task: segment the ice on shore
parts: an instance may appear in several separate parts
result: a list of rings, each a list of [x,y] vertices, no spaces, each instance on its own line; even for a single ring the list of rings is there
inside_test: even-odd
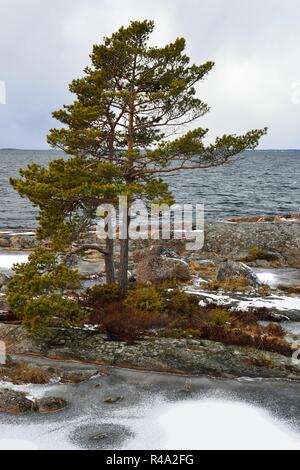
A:
[[[278,296],[272,295],[265,298],[248,298],[239,301],[235,307],[238,310],[246,311],[252,308],[260,308],[275,309],[281,311],[291,311],[300,310],[300,298],[296,297]]]
[[[152,418],[146,419],[139,427],[139,435],[126,444],[126,449],[155,448],[161,450],[169,449],[210,450],[282,450],[295,449],[300,450],[300,436],[261,408],[237,401],[216,399],[202,399],[161,406],[156,410],[152,408],[151,413]]]
[[[29,255],[27,254],[19,253],[21,254],[15,253],[1,253],[0,256],[0,270],[10,270],[13,268],[14,264],[23,263],[27,263]]]
[[[32,421],[30,425],[19,422],[17,416],[13,422],[0,424],[0,450],[41,449],[39,450],[80,449],[70,437],[81,425],[85,427],[89,422],[98,424],[101,430],[101,423],[112,422],[125,426],[130,429],[134,436],[128,440],[120,450],[130,450],[151,449],[164,450],[168,449],[197,450],[276,450],[300,450],[300,435],[267,412],[262,408],[231,399],[213,398],[198,399],[171,403],[163,401],[156,402],[154,406],[144,406],[129,413],[125,410],[121,411],[118,416],[113,410],[110,418],[108,414],[104,420],[99,419],[99,414],[92,409],[88,418],[80,414],[66,419],[61,426],[60,417],[42,423]]]

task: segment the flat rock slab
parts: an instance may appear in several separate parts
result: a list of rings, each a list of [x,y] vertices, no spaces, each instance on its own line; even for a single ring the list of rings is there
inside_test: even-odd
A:
[[[54,413],[59,412],[65,409],[67,405],[67,403],[64,399],[56,397],[44,397],[44,398],[36,400],[35,403],[35,410],[39,412],[44,414],[49,413]]]
[[[0,412],[3,413],[19,414],[31,412],[33,409],[33,402],[27,398],[25,393],[8,389],[0,389]]]
[[[70,359],[113,366],[151,371],[182,373],[196,376],[203,375],[230,377],[237,377],[246,376],[251,377],[282,378],[300,380],[300,366],[293,363],[292,357],[286,357],[279,354],[241,346],[225,346],[224,344],[202,339],[180,339],[147,337],[133,345],[114,341],[108,342],[105,335],[95,332],[79,330],[51,330],[53,337],[31,338],[23,327],[3,324],[0,323],[0,341],[4,334],[7,341],[14,345],[14,338],[18,338],[17,348],[19,353],[26,354],[34,352],[58,360]],[[80,363],[80,369],[85,368]],[[87,369],[91,368],[90,364]]]
[[[93,377],[95,377],[99,372],[99,370],[95,368],[90,368],[90,369],[68,370],[64,370],[62,374],[61,381],[61,383],[70,383],[77,384],[88,381],[89,380]]]

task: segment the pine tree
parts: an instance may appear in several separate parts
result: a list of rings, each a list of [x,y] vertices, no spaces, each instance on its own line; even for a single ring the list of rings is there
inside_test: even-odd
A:
[[[196,86],[213,68],[214,62],[207,62],[201,65],[192,64],[185,52],[185,39],[179,38],[162,48],[149,46],[149,40],[154,28],[153,21],[132,21],[128,27],[122,27],[109,38],[105,38],[102,44],[94,46],[91,56],[91,65],[84,70],[84,77],[73,81],[70,85],[70,91],[76,95],[75,102],[52,114],[63,126],[57,129],[51,129],[48,138],[49,145],[62,150],[74,161],[73,173],[69,171],[71,163],[53,163],[48,171],[34,166],[21,173],[22,179],[11,181],[16,189],[40,207],[40,237],[53,237],[55,249],[60,250],[68,239],[69,246],[80,236],[83,229],[79,222],[86,218],[91,222],[95,213],[96,204],[108,201],[115,204],[117,196],[126,195],[129,199],[129,204],[137,198],[171,201],[171,197],[165,177],[176,171],[216,167],[227,163],[243,150],[255,148],[267,129],[249,131],[243,136],[224,135],[208,146],[203,142],[209,130],[197,127],[191,130],[191,125],[209,111],[209,107],[196,96]],[[129,242],[128,237],[120,241],[120,265],[118,281],[122,289],[126,289],[127,283]],[[113,240],[108,240],[105,252],[108,281],[114,280],[113,265]],[[50,179],[53,167],[60,182],[59,186]],[[130,218],[127,212],[125,232],[128,236]],[[76,183],[74,202],[72,198],[73,177]],[[66,211],[60,210],[62,201],[66,204]],[[72,212],[71,222],[66,222]],[[89,190],[94,194],[90,199]],[[47,183],[41,182],[45,176]]]
[[[191,65],[189,57],[185,53],[185,40],[180,38],[162,48],[149,46],[149,38],[155,25],[152,21],[134,21],[127,28],[122,27],[109,38],[105,38],[103,44],[94,46],[91,56],[92,66],[85,68],[85,77],[71,82],[70,91],[78,96],[74,103],[53,114],[65,127],[61,129],[52,129],[47,140],[52,146],[62,149],[68,154],[96,160],[95,165],[100,161],[112,163],[118,167],[126,188],[125,193],[133,198],[137,195],[136,185],[148,183],[152,180],[159,182],[163,176],[178,170],[189,170],[218,166],[228,162],[231,158],[247,148],[255,148],[258,144],[260,137],[266,133],[266,129],[251,131],[242,136],[228,135],[218,138],[213,145],[205,146],[203,140],[207,133],[208,129],[196,128],[183,133],[184,127],[206,114],[209,110],[208,106],[196,97],[195,85],[204,78],[213,66],[213,62],[208,62],[202,65]],[[127,283],[128,261],[128,237],[121,243],[119,282],[124,289]],[[181,136],[172,141],[172,135],[176,132],[181,132]],[[130,220],[128,216],[127,233],[129,228]]]

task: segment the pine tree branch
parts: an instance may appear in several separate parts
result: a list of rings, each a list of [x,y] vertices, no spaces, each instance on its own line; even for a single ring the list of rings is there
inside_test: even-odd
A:
[[[81,252],[90,250],[97,251],[105,256],[109,254],[106,250],[95,244],[85,244],[78,247],[69,254],[72,255],[78,254]]]

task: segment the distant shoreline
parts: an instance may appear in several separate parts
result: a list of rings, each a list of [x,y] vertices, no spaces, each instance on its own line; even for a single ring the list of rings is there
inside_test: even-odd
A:
[[[260,148],[258,149],[249,149],[242,152],[241,153],[247,153],[266,152],[290,152],[292,151],[296,152],[300,152],[300,148]],[[24,148],[13,148],[7,147],[9,148],[0,148],[0,152],[3,151],[24,151],[47,152],[49,151],[54,152],[65,153],[61,150],[56,150],[52,148],[36,148],[32,149]]]
[[[47,152],[60,153],[64,153],[64,152],[60,150],[56,150],[51,148],[45,149],[34,149],[16,148],[2,148],[1,147],[0,152],[9,152],[13,151],[22,152]]]

